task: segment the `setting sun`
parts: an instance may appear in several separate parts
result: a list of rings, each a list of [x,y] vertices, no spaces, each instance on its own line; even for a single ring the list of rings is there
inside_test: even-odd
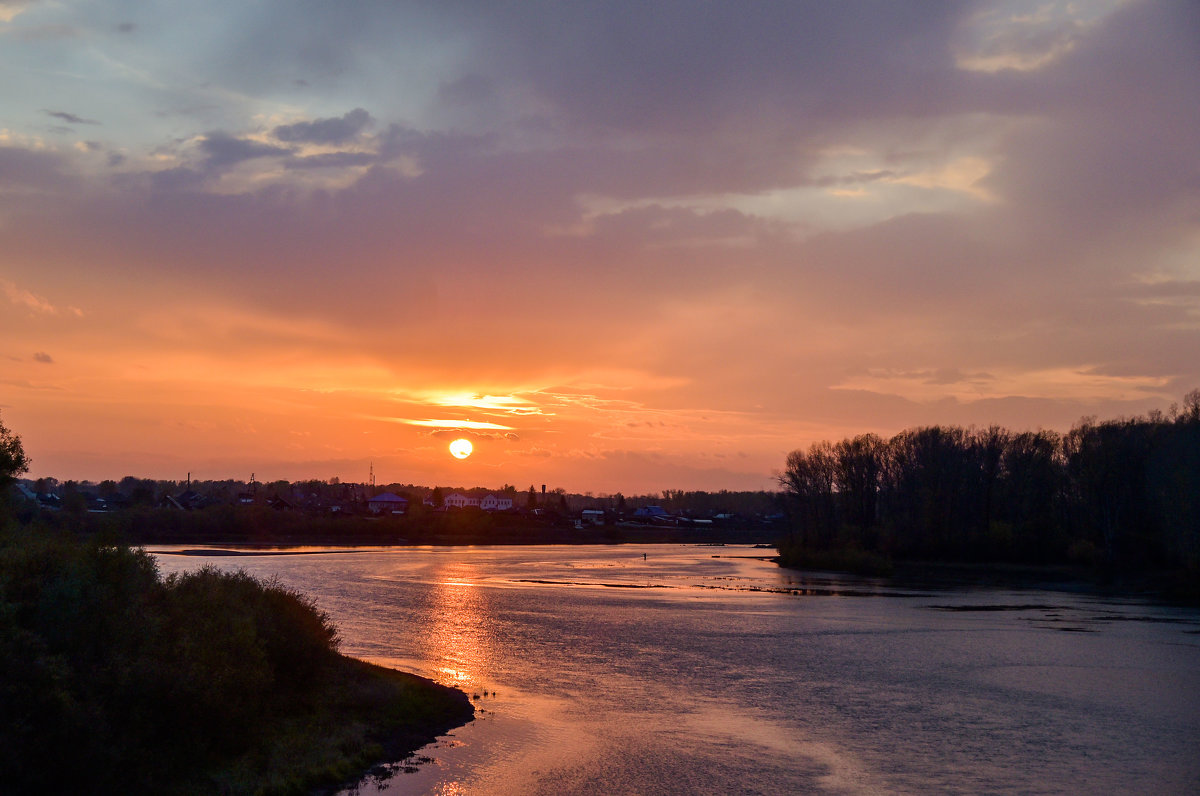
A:
[[[459,438],[450,443],[449,450],[454,457],[460,459],[464,459],[470,456],[473,451],[473,445],[468,439]]]

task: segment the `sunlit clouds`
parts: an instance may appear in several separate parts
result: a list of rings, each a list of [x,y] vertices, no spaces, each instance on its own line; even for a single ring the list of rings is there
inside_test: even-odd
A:
[[[32,454],[34,474],[76,478],[165,477],[367,478],[427,484],[543,484],[593,492],[769,487],[787,452],[820,439],[935,422],[1064,429],[1083,415],[1117,416],[1164,408],[1200,383],[1200,11],[1189,2],[822,3],[632,3],[434,4],[212,3],[199,7],[106,0],[90,4],[0,3],[0,119],[0,410]],[[458,436],[475,446],[470,459],[451,460],[445,446]]]

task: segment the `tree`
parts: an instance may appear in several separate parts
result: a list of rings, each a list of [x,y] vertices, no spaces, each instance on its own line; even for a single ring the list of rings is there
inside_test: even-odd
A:
[[[28,471],[31,462],[24,451],[20,438],[0,422],[0,489],[6,488],[20,475]]]
[[[824,547],[832,544],[837,529],[834,485],[837,462],[833,447],[828,441],[811,444],[808,453],[798,450],[788,454],[786,471],[779,477],[779,482],[789,499],[789,504],[793,511],[793,525],[799,528],[801,534],[800,543],[803,547]]]
[[[856,530],[862,540],[867,543],[870,529],[876,524],[878,492],[884,465],[885,442],[875,434],[864,434],[838,443],[834,448],[837,467],[835,471],[835,485],[842,508],[845,524]]]

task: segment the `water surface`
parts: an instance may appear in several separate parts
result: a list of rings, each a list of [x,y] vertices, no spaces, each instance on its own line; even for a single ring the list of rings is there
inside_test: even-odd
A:
[[[868,578],[805,575],[780,569],[749,547],[633,545],[423,548],[315,549],[289,555],[178,555],[154,547],[164,573],[207,564],[273,577],[314,597],[341,628],[343,652],[455,685],[475,697],[478,719],[427,748],[381,787],[366,782],[358,792],[461,794],[667,793],[1200,793],[1200,612],[1130,600],[1037,590],[896,588]]]

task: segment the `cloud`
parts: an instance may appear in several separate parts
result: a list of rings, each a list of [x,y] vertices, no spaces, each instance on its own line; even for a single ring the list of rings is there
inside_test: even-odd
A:
[[[0,0],[0,22],[10,22],[16,17],[37,1],[35,0]]]
[[[604,446],[644,446],[637,476],[711,479],[703,452],[746,452],[746,472],[768,473],[786,449],[813,439],[928,422],[1070,423],[1082,413],[1132,412],[1200,382],[1196,264],[1200,214],[1200,71],[1195,4],[1133,1],[1028,26],[977,4],[689,3],[375,4],[223,4],[186,42],[168,39],[151,15],[106,55],[45,41],[43,56],[104,77],[106,108],[94,152],[46,134],[44,112],[71,126],[88,120],[29,98],[30,129],[0,132],[0,245],[12,283],[1,334],[18,352],[47,348],[76,367],[79,341],[49,335],[57,310],[86,285],[112,327],[97,330],[121,375],[222,373],[225,406],[332,402],[324,418],[353,414],[375,440],[416,445],[432,434],[471,433],[447,415],[519,428],[521,444],[582,475]],[[28,71],[29,93],[94,115],[92,100]],[[391,401],[400,386],[410,394],[461,393],[457,405]],[[585,396],[555,398],[553,384],[589,384]],[[349,461],[353,456],[310,451],[305,461]],[[650,462],[652,445],[679,453]],[[66,4],[61,19],[89,29]]]
[[[326,144],[340,144],[352,139],[359,135],[371,121],[370,113],[361,108],[355,108],[341,117],[319,119],[309,122],[300,122],[275,127],[271,134],[280,141]]]
[[[66,157],[58,153],[17,146],[3,146],[3,136],[0,136],[0,203],[5,193],[11,191],[14,186],[42,191],[62,191],[73,187],[78,181],[68,173],[69,163]]]
[[[43,110],[45,114],[71,124],[100,125],[99,121],[84,118],[68,112],[61,111]]]
[[[207,134],[199,141],[199,147],[206,157],[206,166],[220,168],[259,158],[291,155],[290,149],[234,136],[219,130]]]
[[[37,352],[33,354],[33,359],[37,362],[45,364],[53,364],[54,362],[53,358],[48,354],[44,352]]]
[[[344,169],[371,165],[379,161],[378,156],[370,153],[358,152],[336,152],[291,158],[284,163],[286,169]]]
[[[485,421],[453,420],[426,419],[422,420],[394,418],[396,419],[380,418],[400,423],[411,425],[429,427],[439,429],[446,429],[463,430],[467,429],[482,430],[486,429],[501,430],[509,430],[513,427]]]
[[[0,285],[3,289],[6,296],[12,304],[23,307],[32,312],[36,313],[54,315],[58,314],[59,310],[46,299],[7,281],[0,280]]]

